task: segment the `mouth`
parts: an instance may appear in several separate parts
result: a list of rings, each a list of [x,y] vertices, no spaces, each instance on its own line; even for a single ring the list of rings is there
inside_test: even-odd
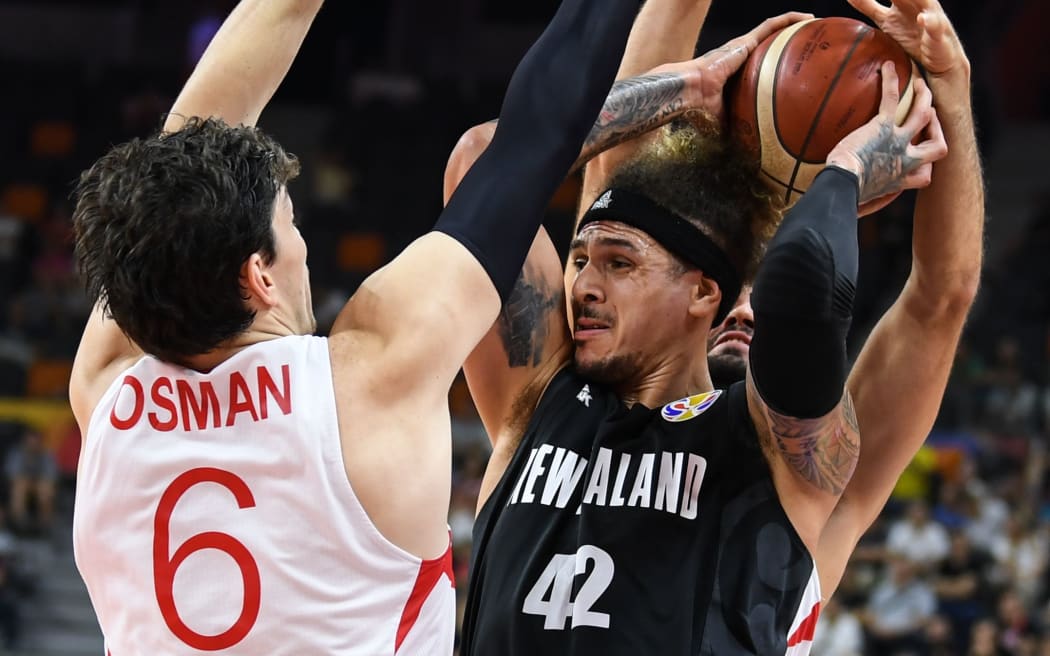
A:
[[[721,346],[721,345],[733,342],[739,343],[749,348],[751,341],[751,336],[749,333],[742,331],[727,331],[718,337],[715,343],[715,346]]]
[[[610,328],[609,324],[600,320],[586,317],[582,317],[577,320],[574,332],[574,339],[579,340],[584,339],[602,334]]]

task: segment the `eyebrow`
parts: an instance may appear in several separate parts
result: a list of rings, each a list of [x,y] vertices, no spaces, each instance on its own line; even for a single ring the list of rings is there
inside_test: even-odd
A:
[[[618,247],[633,251],[638,251],[634,243],[626,239],[611,237],[598,237],[595,241],[595,245],[609,247]],[[581,248],[587,243],[582,237],[577,237],[571,243],[569,249],[574,250]]]

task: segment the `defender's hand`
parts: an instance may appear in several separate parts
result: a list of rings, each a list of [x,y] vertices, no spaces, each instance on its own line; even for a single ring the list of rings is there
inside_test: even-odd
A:
[[[689,62],[689,66],[697,73],[695,85],[696,98],[693,104],[693,109],[698,109],[722,122],[725,114],[724,108],[723,91],[727,82],[744,64],[749,56],[763,40],[777,31],[795,23],[813,18],[812,14],[796,12],[789,12],[766,20],[747,33],[731,40],[725,44]]]
[[[852,6],[870,18],[876,25],[899,43],[907,53],[924,67],[931,77],[941,77],[956,73],[969,75],[970,65],[960,40],[938,0],[893,0],[889,8],[877,0],[848,0]]]
[[[899,104],[898,78],[892,62],[885,62],[882,67],[883,86],[879,114],[866,124],[848,135],[832,150],[827,159],[827,164],[841,167],[858,174],[861,204],[907,189],[923,188],[930,184],[933,163],[947,155],[947,145],[936,112],[932,106],[932,94],[923,80],[917,78],[914,83],[915,94],[911,108],[903,124],[898,128],[893,120]],[[911,143],[914,137],[921,133],[925,139],[916,144]]]

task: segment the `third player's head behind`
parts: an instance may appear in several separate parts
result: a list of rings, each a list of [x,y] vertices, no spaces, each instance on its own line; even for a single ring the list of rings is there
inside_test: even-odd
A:
[[[717,271],[730,268],[737,284],[752,277],[764,245],[780,218],[779,204],[758,178],[757,171],[713,133],[703,133],[685,122],[664,130],[651,145],[610,180],[611,193],[603,194],[582,219],[580,230],[570,250],[567,284],[575,342],[575,363],[581,374],[597,381],[624,388],[696,360],[695,353],[707,352],[709,336],[726,311],[738,321],[741,313],[729,311],[739,292]],[[666,225],[680,222],[675,216],[686,220],[685,228],[655,236]],[[682,247],[695,236],[687,233],[703,233],[705,244]],[[723,299],[722,286],[733,300]],[[750,336],[750,324],[740,330]]]
[[[732,309],[723,321],[711,329],[708,336],[707,345],[708,366],[711,378],[715,388],[726,388],[732,384],[745,379],[748,363],[750,344],[754,329],[754,316],[750,301],[751,287],[745,283]]]
[[[180,131],[137,140],[115,147],[82,175],[77,190],[78,201],[74,217],[78,256],[88,289],[129,337],[146,352],[168,361],[190,365],[197,356],[253,343],[252,332],[266,337],[311,333],[315,329],[306,264],[306,245],[296,226],[286,184],[299,173],[298,161],[256,127],[230,127],[218,120],[190,119]]]

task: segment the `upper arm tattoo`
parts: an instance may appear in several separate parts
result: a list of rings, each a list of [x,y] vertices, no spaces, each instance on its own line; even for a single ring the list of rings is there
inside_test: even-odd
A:
[[[759,402],[767,419],[771,435],[777,451],[797,474],[817,487],[836,496],[841,495],[852,476],[859,456],[860,446],[859,429],[852,397],[847,389],[840,403],[830,412],[822,417],[809,419],[801,419],[780,414],[768,407],[764,402]],[[748,392],[759,398],[757,392],[749,377]]]
[[[551,311],[564,306],[564,292],[560,286],[553,286],[526,265],[515,284],[497,319],[498,331],[505,349],[510,367],[536,366],[540,363],[549,333],[548,317]]]
[[[614,84],[594,126],[585,141],[579,164],[605,150],[641,135],[683,114],[687,109],[684,94],[686,85],[683,77],[675,72],[639,76],[619,81]]]

